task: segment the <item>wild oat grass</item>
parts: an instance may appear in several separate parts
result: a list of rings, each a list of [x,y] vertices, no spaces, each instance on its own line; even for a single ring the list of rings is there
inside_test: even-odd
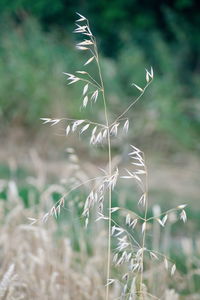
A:
[[[130,100],[130,104],[117,116],[113,118],[109,112],[108,108],[109,104],[106,94],[96,39],[91,31],[89,21],[83,16],[78,14],[79,18],[76,22],[76,28],[73,33],[80,34],[84,38],[76,46],[77,49],[88,54],[83,67],[74,74],[64,72],[70,85],[77,83],[83,84],[82,99],[81,109],[86,109],[90,106],[95,106],[96,102],[101,102],[104,113],[104,122],[97,120],[58,118],[54,119],[48,118],[41,118],[44,124],[56,125],[62,122],[65,124],[65,135],[77,133],[81,136],[89,137],[89,142],[90,146],[100,146],[107,150],[107,163],[105,167],[101,169],[102,175],[87,180],[83,182],[78,183],[70,188],[46,214],[41,218],[42,222],[47,222],[50,216],[59,217],[64,207],[72,192],[92,182],[92,187],[85,201],[82,215],[85,219],[85,227],[87,228],[90,219],[92,208],[96,213],[96,223],[103,219],[107,224],[107,260],[105,290],[105,300],[114,299],[111,295],[111,287],[116,281],[120,288],[120,299],[137,299],[141,300],[146,299],[159,299],[160,295],[153,295],[150,286],[147,286],[145,276],[148,258],[153,261],[155,260],[163,263],[167,272],[173,276],[176,271],[176,264],[168,257],[155,249],[148,248],[146,241],[149,234],[152,222],[157,222],[161,227],[165,227],[171,214],[178,214],[179,218],[185,223],[187,219],[184,204],[164,212],[158,211],[151,217],[148,216],[149,207],[148,204],[148,172],[146,163],[144,153],[134,145],[130,145],[129,160],[129,165],[125,170],[119,166],[114,166],[112,148],[113,141],[120,135],[126,135],[129,129],[129,116],[130,112],[141,98],[153,80],[154,75],[153,68],[145,69],[145,76],[146,84],[142,87],[135,83],[131,85],[137,89],[139,94],[136,99]],[[140,192],[140,197],[138,201],[139,213],[120,206],[113,206],[113,194],[116,190],[116,186],[119,180],[128,180],[136,183]],[[121,273],[115,279],[111,269],[111,260],[116,267],[123,265]],[[97,76],[92,74],[88,65],[95,64],[97,69]],[[116,213],[121,214],[121,219],[118,223],[114,216]],[[136,226],[140,228],[140,234],[136,236],[135,231]],[[39,219],[31,219],[33,225],[39,221]],[[112,236],[114,240],[115,245],[112,249]]]

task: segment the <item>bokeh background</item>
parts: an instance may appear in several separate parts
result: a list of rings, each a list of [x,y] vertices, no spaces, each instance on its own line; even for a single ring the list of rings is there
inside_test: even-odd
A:
[[[78,37],[72,34],[77,12],[88,17],[93,32],[97,39],[108,99],[111,119],[120,113],[138,93],[130,84],[134,82],[141,86],[145,83],[145,68],[153,67],[155,78],[148,90],[129,116],[131,124],[128,136],[114,141],[114,152],[117,162],[118,156],[126,157],[128,144],[133,144],[145,151],[149,173],[150,205],[156,209],[169,209],[183,203],[187,205],[188,223],[175,224],[173,219],[164,239],[165,243],[164,248],[177,262],[177,287],[170,280],[168,286],[174,288],[178,294],[169,294],[168,299],[199,299],[200,249],[200,219],[199,188],[200,162],[199,158],[200,140],[200,8],[197,0],[176,0],[172,1],[148,0],[83,1],[58,0],[50,2],[46,0],[29,1],[21,0],[1,0],[0,5],[0,99],[1,139],[0,160],[2,233],[15,244],[15,230],[21,230],[21,224],[27,224],[26,215],[38,214],[36,206],[45,211],[48,206],[44,200],[47,194],[53,202],[63,191],[61,187],[74,174],[83,179],[90,173],[95,174],[95,166],[104,166],[106,154],[103,149],[88,150],[88,140],[70,137],[65,138],[65,126],[51,127],[42,125],[41,117],[60,118],[65,117],[103,119],[101,104],[97,104],[97,111],[94,107],[85,112],[79,109],[81,104],[80,85],[69,86],[62,72],[74,73],[83,66],[85,56],[74,48]],[[86,235],[87,243],[83,242],[85,234],[81,228],[81,224],[73,223],[73,218],[67,218],[71,221],[52,225],[52,236],[58,231],[63,238],[71,240],[72,246],[69,251],[78,251],[90,257],[93,246]],[[1,275],[5,273],[11,261],[19,259],[20,263],[15,262],[15,268],[22,278],[22,258],[20,258],[15,246],[11,247],[10,243],[5,247],[5,240],[2,252],[9,248],[11,254],[6,256],[2,264]],[[47,298],[45,292],[42,298],[31,291],[28,295],[24,287],[24,299],[55,299],[54,289]],[[161,231],[154,228],[158,235],[153,245],[163,244]],[[131,198],[121,188],[120,193],[122,199]],[[70,299],[91,299],[84,296],[74,296],[73,291]],[[27,242],[23,249],[32,249],[32,240]],[[39,260],[36,246],[34,257]],[[32,280],[39,285],[35,276]],[[46,264],[52,267],[50,259]],[[16,217],[14,211],[19,206]],[[85,276],[91,279],[86,270]]]

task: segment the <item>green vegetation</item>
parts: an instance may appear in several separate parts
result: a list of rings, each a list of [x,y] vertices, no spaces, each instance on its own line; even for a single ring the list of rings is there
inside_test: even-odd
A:
[[[64,1],[55,1],[50,8],[47,0],[43,0],[35,2],[19,1],[1,2],[0,67],[1,84],[0,91],[0,114],[5,130],[12,126],[29,127],[33,132],[38,129],[39,117],[46,116],[46,110],[48,106],[48,116],[61,117],[66,113],[79,115],[75,110],[74,101],[80,101],[77,88],[67,91],[63,78],[62,72],[75,69],[82,62],[78,53],[74,53],[71,39],[72,21],[75,17],[75,11],[82,11],[88,15],[95,30],[102,50],[104,71],[107,75],[106,81],[110,99],[116,106],[116,115],[118,107],[125,107],[133,93],[131,82],[142,82],[146,67],[153,66],[156,76],[150,93],[146,95],[146,99],[138,108],[139,116],[135,124],[134,137],[138,137],[138,131],[143,130],[144,135],[157,139],[164,135],[164,145],[168,139],[168,144],[176,143],[192,149],[199,149],[198,135],[200,128],[200,107],[198,98],[200,94],[199,82],[200,78],[199,67],[200,39],[197,32],[199,18],[194,1],[175,1],[173,5],[144,2],[143,6],[139,1],[124,1],[118,0],[115,4],[99,1],[89,4],[76,1],[67,5]]]

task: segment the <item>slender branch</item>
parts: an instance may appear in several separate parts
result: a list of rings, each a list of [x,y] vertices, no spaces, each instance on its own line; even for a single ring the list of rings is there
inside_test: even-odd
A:
[[[135,216],[139,219],[144,221],[145,219],[140,216],[136,213],[135,212],[128,209],[127,208],[119,207],[119,210],[122,210],[127,211],[131,216],[131,214]]]
[[[144,250],[146,239],[146,225],[147,221],[148,203],[148,173],[146,165],[146,161],[144,164],[145,171],[146,173],[145,180],[145,192],[146,196],[145,203],[145,208],[144,219],[145,225],[143,233],[142,244],[141,265],[141,269],[139,283],[139,298],[142,300],[144,299],[143,290],[143,282],[144,264]]]
[[[88,83],[94,86],[98,89],[101,90],[101,87],[95,83],[94,83],[89,80],[85,79],[81,77],[76,77],[80,79],[80,81],[83,81]]]
[[[112,219],[111,219],[113,223],[117,226],[122,228],[124,231],[124,233],[125,231],[128,236],[130,240],[131,238],[134,242],[135,243],[137,244],[138,248],[141,248],[141,246],[138,242],[129,231],[124,228],[121,227],[117,222]],[[131,246],[132,248],[132,245]]]
[[[108,127],[104,124],[99,123],[91,121],[87,119],[85,119],[83,123],[86,123],[98,126],[105,128],[106,128]],[[75,121],[78,121],[78,119],[68,118],[60,118],[62,119],[58,119],[62,121],[62,120],[73,121],[71,122]]]
[[[141,94],[124,110],[124,112],[119,115],[111,125],[111,126],[121,119],[134,105],[138,102],[145,92],[148,87],[151,83],[153,79],[149,81],[144,88]]]
[[[61,201],[71,194],[72,192],[85,185],[92,181],[94,181],[100,179],[106,178],[108,176],[99,176],[97,177],[91,178],[79,184],[78,184],[72,188],[59,199],[54,205],[54,207],[57,207],[61,202]]]
[[[102,92],[102,88],[100,84],[87,72],[85,73],[93,80],[96,85],[98,85],[99,88]]]
[[[154,216],[147,219],[146,221],[150,221],[150,220],[158,218],[162,216],[170,213],[178,210],[182,210],[182,208],[177,207],[166,211],[162,213],[157,216]]]
[[[112,199],[112,188],[113,187],[109,186],[109,192],[108,190],[109,195],[108,202],[109,215],[108,224],[108,244],[107,263],[107,283],[110,277],[110,273],[111,255],[111,222],[112,215],[111,217]],[[97,63],[99,74],[101,84],[102,88],[102,94],[104,107],[104,111],[106,123],[107,128],[109,128],[109,122],[108,118],[107,105],[105,97],[105,92],[100,65],[99,60],[98,51],[96,41],[94,37],[94,48],[96,55],[97,59]],[[109,131],[107,136],[108,150],[108,165],[109,170],[108,171],[110,177],[112,174],[112,162],[111,145],[111,141]],[[106,285],[106,300],[109,300],[109,284]]]
[[[149,249],[146,248],[145,251],[150,253],[151,252],[152,252],[160,256],[161,257],[165,258],[172,263],[175,263],[174,260],[173,260],[169,257],[165,255],[158,251],[151,249],[153,250]]]

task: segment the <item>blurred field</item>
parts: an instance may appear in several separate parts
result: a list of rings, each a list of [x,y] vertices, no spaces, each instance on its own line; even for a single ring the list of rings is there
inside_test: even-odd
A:
[[[106,229],[103,224],[97,223],[92,220],[87,231],[84,227],[84,221],[81,215],[87,188],[82,189],[74,193],[67,199],[66,206],[58,220],[52,218],[45,224],[34,225],[30,228],[28,217],[35,218],[44,215],[66,190],[77,182],[84,182],[89,178],[95,176],[96,166],[88,162],[86,157],[80,161],[76,155],[65,152],[65,158],[52,160],[42,159],[35,150],[23,153],[23,160],[10,156],[7,162],[0,165],[1,185],[1,218],[2,222],[1,231],[1,254],[2,262],[1,275],[2,279],[1,286],[2,299],[55,299],[59,294],[59,299],[104,299],[104,291],[106,256],[101,254],[106,252]],[[187,203],[188,222],[183,225],[174,217],[163,231],[157,224],[152,224],[151,234],[148,238],[150,247],[158,247],[163,253],[168,254],[177,261],[177,272],[174,280],[166,271],[162,261],[155,262],[145,276],[145,280],[151,290],[163,299],[198,299],[200,268],[199,262],[200,248],[200,241],[197,234],[200,226],[198,215],[198,192],[199,188],[197,179],[199,167],[198,162],[193,156],[185,163],[185,155],[175,164],[171,162],[159,161],[149,153],[150,159],[149,165],[150,179],[150,215],[155,205],[160,205],[162,209],[169,209],[183,203]],[[113,195],[113,206],[121,205],[137,211],[137,188],[129,185],[125,188],[121,185]],[[120,285],[113,285],[111,299],[115,299],[120,293]],[[159,283],[152,284],[159,275]],[[187,171],[183,173],[183,164]],[[117,275],[121,270],[115,270]],[[103,164],[102,160],[99,165]]]

